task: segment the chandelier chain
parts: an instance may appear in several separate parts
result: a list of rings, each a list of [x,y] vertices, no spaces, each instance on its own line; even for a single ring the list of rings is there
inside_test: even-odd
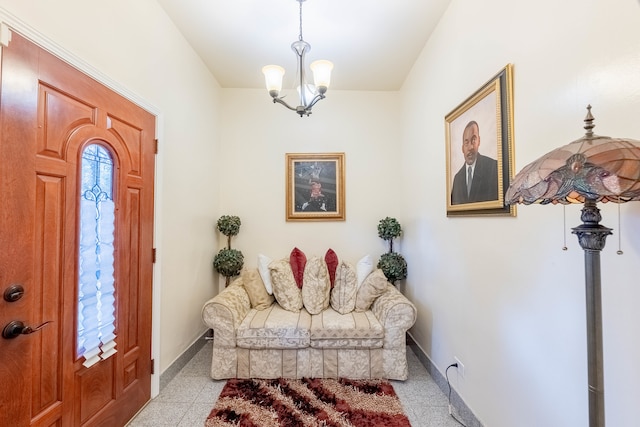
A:
[[[298,0],[299,2],[299,40],[302,41],[303,41],[302,28],[302,4],[304,0]]]

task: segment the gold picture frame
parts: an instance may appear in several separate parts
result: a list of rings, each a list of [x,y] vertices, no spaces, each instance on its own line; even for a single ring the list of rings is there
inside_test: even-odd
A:
[[[516,216],[516,206],[505,205],[504,196],[513,176],[513,65],[509,64],[445,117],[446,135],[446,160],[447,216],[464,216],[493,215]]]
[[[286,221],[345,221],[345,153],[286,153]]]

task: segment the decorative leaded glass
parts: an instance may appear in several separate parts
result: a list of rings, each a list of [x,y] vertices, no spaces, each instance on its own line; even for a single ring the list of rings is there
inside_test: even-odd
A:
[[[110,153],[104,146],[93,144],[86,147],[82,154],[81,171],[80,212],[78,307],[78,320],[77,343],[78,355],[85,358],[84,365],[88,367],[115,353],[115,293],[114,262],[114,229],[115,207],[113,197],[113,161]]]

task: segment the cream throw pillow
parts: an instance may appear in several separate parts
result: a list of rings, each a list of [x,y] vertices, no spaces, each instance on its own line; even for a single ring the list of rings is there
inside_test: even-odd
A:
[[[347,314],[353,311],[355,307],[357,288],[358,290],[357,283],[356,271],[354,266],[344,261],[342,261],[338,266],[336,270],[334,287],[331,291],[331,295],[330,302],[333,309],[341,314]]]
[[[310,314],[318,314],[329,307],[331,286],[328,269],[324,260],[316,256],[312,256],[307,262],[304,270],[302,292],[303,305]]]
[[[251,307],[257,310],[263,310],[271,306],[275,299],[273,295],[269,295],[267,292],[262,279],[257,269],[244,269],[241,274],[242,281],[249,297],[251,305]]]
[[[359,288],[363,282],[374,269],[373,259],[370,255],[366,255],[361,259],[357,262],[356,266],[357,280],[357,287]]]
[[[376,299],[385,292],[387,288],[390,284],[381,269],[377,269],[370,273],[358,289],[356,298],[355,311],[360,312],[368,310]]]
[[[271,283],[273,287],[273,293],[279,305],[284,309],[288,311],[297,312],[301,310],[303,306],[302,294],[295,281],[289,258],[274,261],[270,263],[268,267],[270,272],[271,279]]]
[[[271,280],[270,272],[268,267],[272,260],[272,259],[262,254],[258,254],[258,270],[263,281],[265,287],[268,294],[273,295],[273,290]]]

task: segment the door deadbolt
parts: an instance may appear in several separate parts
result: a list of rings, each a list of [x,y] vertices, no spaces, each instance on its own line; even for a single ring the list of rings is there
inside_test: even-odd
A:
[[[4,290],[4,300],[8,302],[15,302],[22,298],[24,294],[24,287],[19,284],[13,284]]]

